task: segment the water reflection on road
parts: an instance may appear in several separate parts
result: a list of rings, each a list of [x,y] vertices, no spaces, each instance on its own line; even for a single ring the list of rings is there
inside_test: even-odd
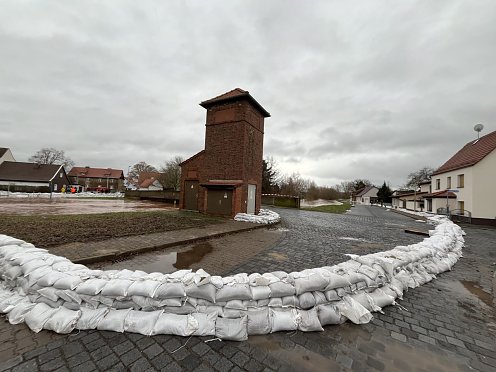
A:
[[[91,214],[117,212],[143,211],[160,210],[175,210],[174,206],[170,204],[155,201],[118,199],[114,200],[62,198],[46,199],[14,199],[2,198],[0,201],[0,213],[20,215],[51,215],[74,214]]]

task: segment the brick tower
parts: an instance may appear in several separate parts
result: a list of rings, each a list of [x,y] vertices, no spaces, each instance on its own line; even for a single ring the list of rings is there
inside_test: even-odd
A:
[[[264,123],[264,119],[271,116],[247,91],[238,88],[219,96],[199,103],[207,110],[206,120],[205,149],[182,163],[180,208],[216,215],[233,216],[240,212],[256,214],[260,208],[261,197]]]

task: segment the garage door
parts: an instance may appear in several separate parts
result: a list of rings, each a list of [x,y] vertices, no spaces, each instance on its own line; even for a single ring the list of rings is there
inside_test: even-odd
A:
[[[207,194],[207,213],[213,214],[230,216],[232,211],[232,197],[233,193],[232,190],[218,189],[208,189]]]

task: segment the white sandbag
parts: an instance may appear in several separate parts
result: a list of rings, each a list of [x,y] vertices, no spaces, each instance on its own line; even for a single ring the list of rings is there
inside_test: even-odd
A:
[[[106,314],[104,318],[100,320],[97,326],[97,330],[107,331],[124,332],[124,325],[125,319],[129,313],[130,313],[131,309],[124,310],[120,310],[110,309],[110,311]]]
[[[0,313],[8,313],[18,304],[24,302],[28,301],[27,300],[24,296],[21,296],[15,293],[11,293],[9,296],[0,301]]]
[[[193,333],[193,335],[198,336],[215,336],[215,326],[217,317],[217,313],[192,313],[191,315],[194,317],[198,324],[198,328]]]
[[[326,289],[330,283],[329,278],[324,277],[321,273],[315,270],[316,271],[309,271],[307,276],[303,276],[301,277],[295,278],[295,284],[296,294],[299,295],[311,291],[322,291]]]
[[[107,283],[108,281],[103,279],[97,278],[92,278],[85,281],[79,285],[76,289],[76,291],[78,294],[94,296],[100,293],[103,288]]]
[[[101,290],[101,295],[104,296],[114,297],[123,296],[123,297],[128,295],[127,291],[129,287],[133,284],[133,281],[125,279],[110,279]]]
[[[217,317],[223,317],[224,315],[224,307],[220,306],[209,306],[199,305],[197,308],[197,312],[202,313],[208,313],[206,314],[212,313],[216,314]]]
[[[283,303],[281,298],[279,298],[273,297],[275,298],[271,298],[269,301],[268,307],[272,307],[279,308],[283,306]]]
[[[312,292],[313,296],[314,296],[316,305],[318,305],[328,303],[328,301],[324,293],[319,291],[316,291]]]
[[[69,276],[68,274],[51,270],[53,271],[49,272],[45,275],[39,279],[38,278],[37,284],[44,287],[53,286],[54,283],[63,278],[67,278]]]
[[[324,331],[323,330],[322,326],[319,320],[317,308],[313,308],[309,310],[298,310],[300,318],[300,322],[298,324],[298,329],[304,332]]]
[[[267,299],[271,297],[271,291],[269,287],[260,285],[261,286],[250,286],[253,300],[256,300]]]
[[[152,330],[151,335],[164,334],[170,334],[182,336],[188,336],[192,335],[195,331],[199,329],[199,325],[197,320],[191,314],[183,315],[174,314],[166,313],[162,313],[158,318]]]
[[[223,317],[226,318],[240,318],[244,316],[246,312],[245,310],[234,309],[224,308],[223,313]]]
[[[23,302],[19,303],[11,309],[11,311],[7,314],[7,318],[10,324],[19,324],[23,322],[24,322],[25,316],[28,312],[32,310],[36,305],[36,303],[26,302]]]
[[[187,296],[210,301],[210,302],[215,303],[216,301],[216,294],[217,290],[215,286],[210,283],[198,286],[194,283],[186,287],[185,291]],[[161,286],[157,291],[161,289]]]
[[[53,287],[63,290],[74,290],[78,285],[82,283],[82,279],[78,276],[74,275],[67,275],[69,276],[62,277],[56,281],[54,282]]]
[[[40,295],[53,301],[57,301],[59,298],[59,297],[56,292],[58,290],[52,287],[44,287],[36,291],[40,294]]]
[[[139,333],[148,336],[150,336],[159,317],[163,312],[163,310],[151,311],[150,312],[144,311],[137,311],[131,310],[125,319],[124,325],[124,329],[126,332]]]
[[[236,319],[221,318],[217,318],[216,325],[216,329],[215,336],[223,340],[244,341],[248,339],[248,330],[247,332],[248,317],[244,315],[244,317]]]
[[[35,307],[25,314],[25,318],[24,320],[26,324],[30,329],[36,333],[40,332],[44,327],[45,324],[57,310],[57,309],[51,307],[46,304],[42,303],[38,303]]]
[[[114,303],[115,302],[113,298],[105,296],[99,295],[94,297],[102,304],[109,307],[112,307]]]
[[[53,301],[45,297],[41,296],[34,302],[40,303],[44,303],[53,308],[57,308],[61,306],[64,302],[64,300],[60,299],[56,300],[58,301]]]
[[[248,328],[248,334],[252,335],[256,335],[267,334],[271,332],[271,326],[269,314],[269,308],[263,308],[265,309],[253,310],[247,310],[248,322],[247,324]]]
[[[55,311],[44,325],[44,329],[51,330],[57,333],[62,334],[66,334],[70,333],[74,329],[81,314],[81,311],[73,311],[61,306]]]
[[[131,285],[127,290],[127,296],[144,296],[152,298],[155,297],[155,293],[157,289],[161,284],[160,282],[153,280],[140,280],[138,281],[134,281]],[[184,297],[184,290],[182,294],[175,297]],[[160,297],[163,298],[168,298],[166,297]]]
[[[80,308],[81,313],[76,325],[76,328],[82,330],[96,329],[100,321],[107,315],[110,310],[109,308],[105,308],[93,309],[85,307]]]
[[[215,300],[216,302],[220,301],[241,300],[251,300],[253,299],[250,288],[249,284],[234,284],[230,285],[225,285],[221,288],[217,290]]]
[[[303,309],[309,309],[315,306],[316,302],[312,292],[306,292],[298,296],[299,304],[300,308]]]
[[[331,272],[328,272],[328,274],[324,274],[329,280],[329,284],[325,287],[323,291],[328,291],[333,289],[340,288],[351,285],[351,284],[346,276]]]
[[[36,259],[28,262],[25,265],[21,266],[24,275],[27,275],[33,271],[41,267],[46,266],[50,266],[50,265],[47,261],[40,259]]]
[[[297,330],[300,319],[298,312],[294,309],[282,309],[270,308],[269,310],[271,325],[271,332],[288,331],[292,331]]]
[[[196,308],[191,305],[187,303],[185,303],[181,306],[165,306],[164,308],[164,312],[170,313],[172,314],[185,315],[193,313],[198,311],[197,308]],[[171,299],[166,299],[169,300]]]
[[[100,303],[97,297],[95,296],[86,295],[82,294],[78,294],[80,297],[82,301],[82,305],[86,306],[90,308],[96,309]]]
[[[275,282],[270,284],[269,287],[271,291],[271,297],[280,297],[291,296],[296,294],[296,290],[294,286],[294,285],[280,281],[279,282]]]
[[[395,303],[395,299],[393,296],[386,294],[383,290],[379,289],[377,289],[374,291],[367,294],[371,297],[372,301],[373,300],[374,304],[380,308],[391,305]]]
[[[297,306],[298,308],[300,307],[300,303],[298,297],[293,295],[294,296],[288,296],[282,297],[282,307],[292,307],[296,308]]]
[[[7,269],[1,272],[3,278],[4,277],[8,279],[8,280],[12,280],[23,275],[23,272],[21,267],[16,265],[12,266],[11,266]]]
[[[326,305],[321,305],[317,306],[319,320],[322,325],[337,324],[341,324],[346,320],[341,315],[339,310],[336,305],[330,304]]]
[[[67,290],[61,290],[59,289],[55,291],[56,295],[61,298],[65,301],[74,303],[81,304],[82,300],[81,296],[78,294],[73,290],[65,289]]]
[[[364,307],[350,297],[347,296],[341,301],[336,304],[341,314],[347,318],[351,321],[356,324],[364,324],[369,322],[372,318],[371,313]]]
[[[337,294],[337,291],[335,290],[329,290],[324,293],[327,301],[330,302],[334,301],[338,301],[342,298]]]
[[[82,305],[72,302],[64,301],[61,306],[62,306],[66,308],[71,310],[76,311],[80,310],[81,306]]]

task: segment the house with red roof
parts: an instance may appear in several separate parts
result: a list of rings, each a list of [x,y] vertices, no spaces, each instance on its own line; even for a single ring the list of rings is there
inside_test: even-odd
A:
[[[115,192],[124,191],[124,175],[123,170],[107,168],[92,168],[88,166],[84,167],[73,167],[68,174],[69,177],[73,185],[80,185],[84,191],[111,192]]]
[[[447,208],[451,214],[471,216],[472,223],[496,225],[496,194],[495,190],[496,180],[496,130],[486,135],[467,143],[454,155],[433,173],[431,180],[431,193],[424,196],[427,211],[438,213],[445,212]]]

